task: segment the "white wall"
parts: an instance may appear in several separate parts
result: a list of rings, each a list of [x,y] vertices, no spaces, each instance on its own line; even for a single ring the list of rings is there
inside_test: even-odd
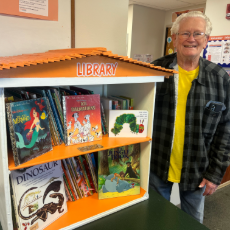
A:
[[[104,47],[116,54],[121,55],[126,55],[126,36],[127,32],[128,10],[128,0],[96,0],[75,0],[75,10],[76,14],[75,27],[76,34],[75,45],[76,48],[83,47]]]
[[[70,0],[58,0],[58,21],[51,21],[20,17],[0,14],[0,56],[10,56],[24,54],[29,53],[44,52],[53,49],[70,48]]]
[[[132,30],[132,34],[131,42],[131,48],[130,57],[133,58],[135,54],[153,54],[153,60],[162,56],[163,53],[162,46],[164,42],[164,36],[163,38],[164,29],[165,11],[155,9],[143,6],[133,5],[133,11]],[[130,24],[128,27],[129,28]]]
[[[226,8],[227,4],[230,4],[230,1],[228,0],[223,0],[219,1],[213,0],[207,0],[206,5],[206,14],[210,19],[212,23],[213,29],[211,35],[211,36],[222,35],[230,35],[230,20],[228,20],[225,18],[226,14]]]

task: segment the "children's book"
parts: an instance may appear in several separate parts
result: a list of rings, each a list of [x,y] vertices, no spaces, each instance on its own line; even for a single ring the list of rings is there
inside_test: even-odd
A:
[[[16,170],[11,172],[11,178],[15,208],[17,218],[18,224],[20,230],[24,230],[26,225],[28,229],[35,229],[40,230],[44,229],[53,222],[67,212],[66,198],[63,179],[63,174],[60,161],[51,162],[30,167],[22,170]]]
[[[144,110],[110,110],[109,113],[109,137],[147,137],[148,114],[148,111]]]
[[[24,101],[14,102],[6,104],[6,108],[9,127],[10,135],[12,146],[14,161],[16,166],[26,162],[32,159],[52,150],[51,134],[50,132],[48,115],[47,108],[46,99],[44,96],[43,98],[33,99]]]
[[[65,140],[66,145],[71,145],[94,141],[102,139],[101,118],[100,103],[100,96],[98,93],[93,95],[87,95],[67,96],[63,96],[63,110],[64,118],[65,134],[66,142]]]
[[[134,195],[140,194],[140,143],[134,144],[112,149],[100,151],[98,153],[98,198],[102,199]]]

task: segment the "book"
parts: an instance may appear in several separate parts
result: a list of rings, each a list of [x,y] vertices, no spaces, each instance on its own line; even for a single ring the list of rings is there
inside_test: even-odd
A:
[[[92,178],[95,191],[98,192],[97,178],[95,173],[95,169],[93,165],[92,159],[90,155],[91,154],[86,154],[84,155],[89,169],[90,170],[91,178]]]
[[[91,95],[87,95],[67,96],[63,96],[63,103],[64,125],[65,140],[66,145],[71,145],[94,141],[102,139],[101,118],[100,103],[100,95],[96,94]]]
[[[6,105],[7,118],[9,126],[10,136],[12,147],[14,161],[16,166],[26,162],[32,159],[52,150],[52,145],[47,109],[46,98],[42,98],[34,99],[23,101],[8,103]]]
[[[128,110],[133,110],[134,108],[134,99],[129,97],[124,96],[120,96],[121,98],[128,99],[129,103],[128,101],[129,107],[128,105]]]
[[[37,97],[46,97],[47,101],[48,115],[49,121],[51,125],[51,123],[54,125],[50,126],[50,127],[57,145],[58,145],[62,144],[62,140],[58,130],[57,124],[54,116],[53,111],[51,108],[50,102],[44,89],[43,88],[27,87],[27,89],[29,92],[36,93],[37,95]],[[53,131],[52,129],[53,127]]]
[[[112,96],[107,97],[113,100],[117,100],[118,102],[118,103],[120,110],[126,110],[126,99],[124,99],[114,95],[110,95]]]
[[[77,157],[72,157],[72,159],[76,167],[77,174],[78,176],[78,180],[77,182],[80,189],[84,197],[89,197],[87,196],[93,195],[89,192],[89,188],[88,188],[86,183],[84,177],[82,170],[78,161]]]
[[[84,95],[93,94],[95,93],[91,90],[81,88],[74,86],[70,86],[70,90],[71,90],[75,91],[78,95]]]
[[[110,110],[109,113],[109,137],[147,137],[148,117],[148,111],[146,110]]]
[[[90,181],[87,174],[85,166],[83,160],[82,156],[78,156],[74,159],[77,159],[77,163],[80,165],[82,174],[84,178],[85,183],[87,188],[87,190],[89,194],[89,195],[93,195],[93,190],[95,189],[91,187]]]
[[[19,229],[25,229],[25,225],[27,225],[29,229],[35,229],[40,230],[44,229],[49,225],[60,217],[67,212],[66,198],[63,179],[63,174],[60,161],[51,162],[30,167],[19,170],[12,171],[10,175],[11,177],[13,191],[13,195],[16,213],[15,214],[18,219],[18,223]]]
[[[140,194],[140,143],[134,144],[112,149],[100,151],[98,153],[98,198],[101,199],[134,195]]]

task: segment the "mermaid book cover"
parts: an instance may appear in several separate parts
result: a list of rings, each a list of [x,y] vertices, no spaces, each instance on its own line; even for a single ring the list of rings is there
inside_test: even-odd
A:
[[[78,144],[86,142],[90,142],[102,139],[101,118],[100,105],[100,94],[95,94],[93,95],[87,95],[67,96],[63,96],[63,105],[64,123],[65,141],[66,145],[71,145]]]
[[[134,195],[140,194],[140,143],[134,144],[116,148],[107,150],[99,151],[98,154],[98,198],[102,199]]]
[[[63,173],[60,160],[38,165],[18,170],[12,171],[10,175],[11,187],[11,197],[12,197],[15,214],[15,218],[17,223],[18,229],[26,229],[25,226],[29,229],[33,229],[40,230],[45,229],[49,225],[60,217],[67,212],[66,196],[65,194],[63,178]]]
[[[147,137],[148,117],[148,111],[144,110],[110,110],[109,113],[109,137]]]
[[[23,101],[14,102],[6,104],[6,109],[9,126],[10,136],[12,146],[14,161],[16,166],[26,162],[32,159],[52,150],[52,144],[48,117],[47,106],[45,97],[41,98]]]

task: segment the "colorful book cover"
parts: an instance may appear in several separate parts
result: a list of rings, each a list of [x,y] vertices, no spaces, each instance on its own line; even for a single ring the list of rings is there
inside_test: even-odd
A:
[[[83,164],[83,160],[82,156],[78,156],[74,159],[77,159],[77,163],[80,165],[82,174],[83,174],[86,186],[87,186],[88,193],[91,195],[93,195],[93,192],[94,188],[92,188],[88,177],[87,174],[84,163]]]
[[[78,181],[77,182],[80,189],[84,197],[88,197],[88,196],[92,195],[89,191],[89,189],[85,181],[84,176],[79,163],[77,158],[75,157],[72,158],[72,159],[74,163],[76,166],[77,173],[78,177]]]
[[[40,230],[44,229],[53,222],[67,212],[66,197],[64,186],[63,178],[63,174],[60,161],[55,161],[47,163],[38,165],[20,170],[16,170],[11,172],[11,178],[16,210],[18,218],[19,224],[19,229],[25,229],[25,225],[29,229],[35,229]]]
[[[129,145],[117,148],[107,150],[99,151],[98,154],[98,198],[102,199],[134,195],[140,194],[140,143],[137,144]]]
[[[109,137],[147,137],[148,117],[148,111],[144,110],[131,110],[133,111],[127,110],[110,110],[109,113]]]
[[[89,95],[67,96],[63,96],[63,110],[65,127],[64,132],[65,130],[66,145],[71,145],[94,141],[102,139],[101,120],[100,103],[100,94],[95,94],[93,95]]]
[[[12,146],[14,161],[16,166],[26,162],[32,159],[52,150],[51,134],[50,132],[48,116],[46,98],[38,98],[24,101],[14,102],[7,104],[6,105],[7,116],[9,125],[10,135]]]

